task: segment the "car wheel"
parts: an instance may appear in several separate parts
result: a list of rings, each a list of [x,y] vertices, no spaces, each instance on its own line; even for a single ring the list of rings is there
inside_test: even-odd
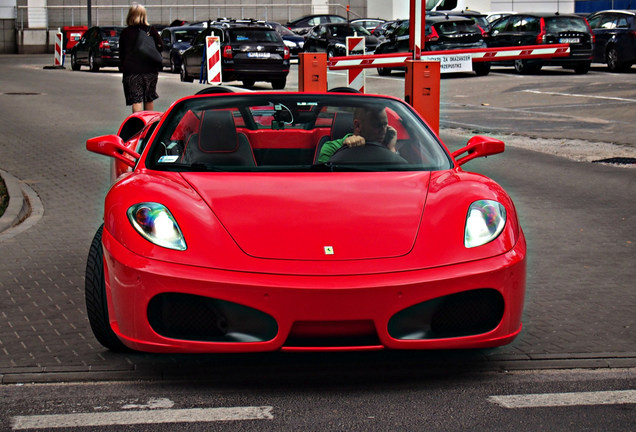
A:
[[[117,352],[130,351],[115,334],[110,326],[105,289],[102,241],[103,224],[96,233],[90,246],[85,276],[85,298],[87,314],[91,328],[97,340],[105,347],[112,351]]]
[[[631,65],[624,63],[620,62],[619,55],[618,57],[618,52],[615,46],[612,46],[608,48],[606,55],[606,61],[608,69],[612,72],[622,72],[628,69]]]
[[[71,66],[72,70],[76,71],[80,70],[81,66],[77,63],[76,55],[77,54],[73,53],[71,55]]]
[[[586,74],[590,69],[591,63],[589,62],[584,62],[578,64],[574,66],[574,70],[576,74]]]
[[[286,78],[282,78],[280,79],[272,80],[271,84],[272,84],[273,89],[280,90],[284,89],[286,84]]]
[[[530,74],[538,72],[541,69],[542,65],[541,63],[530,63],[526,60],[521,60],[517,59],[519,60],[515,60],[514,65],[516,71],[521,74]]]
[[[473,65],[473,69],[477,76],[485,76],[489,74],[491,67],[491,66],[490,62],[482,62],[478,63],[474,63]]]
[[[90,51],[88,60],[89,66],[90,71],[94,72],[98,72],[99,70],[99,66],[96,64],[95,59],[93,52],[91,52]]]
[[[193,78],[188,76],[185,65],[184,63],[181,64],[180,73],[180,80],[183,82],[188,82],[192,83],[193,82]]]
[[[379,75],[383,76],[387,76],[391,74],[391,69],[389,68],[377,68],[377,71]]]
[[[242,79],[243,86],[247,88],[251,88],[254,86],[255,82],[255,80],[249,79],[244,79],[243,81]]]
[[[333,48],[329,48],[327,52],[327,59],[329,59],[336,56],[335,50]]]

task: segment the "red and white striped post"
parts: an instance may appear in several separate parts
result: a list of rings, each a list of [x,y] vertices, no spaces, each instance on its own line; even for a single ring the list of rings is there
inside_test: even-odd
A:
[[[365,78],[366,76],[364,68],[352,68],[347,70],[348,86],[363,93],[365,92]],[[365,36],[348,36],[346,38],[347,56],[354,55],[364,55],[365,51]]]
[[[206,36],[206,43],[207,77],[207,84],[218,85],[222,84],[222,74],[220,50],[220,40],[218,36]]]
[[[63,65],[63,33],[58,31],[56,34],[55,41],[54,62],[54,66],[59,67]]]
[[[425,4],[423,9],[422,0],[410,0],[410,8],[409,12],[410,14],[409,37],[409,48],[413,55],[412,60],[419,60],[424,49],[425,45]]]

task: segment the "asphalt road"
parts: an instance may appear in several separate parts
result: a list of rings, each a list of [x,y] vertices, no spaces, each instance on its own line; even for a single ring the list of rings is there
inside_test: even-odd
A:
[[[110,379],[121,377],[192,377],[192,370],[228,361],[224,356],[184,356],[118,355],[104,350],[91,335],[84,307],[83,291],[86,256],[93,234],[101,223],[103,199],[109,186],[109,160],[84,150],[86,138],[115,132],[130,108],[124,106],[120,74],[113,68],[97,73],[42,69],[51,60],[46,56],[0,56],[0,167],[25,184],[42,213],[37,220],[28,219],[21,229],[0,235],[0,375],[2,382],[59,380],[69,376]],[[487,174],[502,184],[515,200],[529,243],[528,289],[523,332],[513,344],[496,350],[462,352],[396,353],[380,355],[376,362],[395,362],[408,369],[424,362],[437,366],[449,363],[488,365],[491,369],[537,369],[555,367],[636,367],[636,295],[635,284],[636,170],[609,165],[583,163],[511,146],[503,155],[472,162],[465,168]],[[534,116],[537,130],[564,143],[585,124],[587,140],[602,141],[610,129],[633,136],[634,125],[626,120],[625,111],[634,111],[636,73],[613,75],[595,69],[585,77],[561,70],[547,71],[536,77],[516,76],[502,70],[485,77],[445,77],[442,81],[442,136],[453,149],[465,141],[467,124],[477,133],[490,122],[523,134],[533,125],[527,120]],[[201,86],[179,82],[177,75],[161,73],[157,109],[162,110],[178,97],[194,93]],[[538,88],[561,93],[590,91],[588,99],[582,97],[576,112],[586,112],[584,118],[552,115],[571,103],[561,95],[549,103],[526,90]],[[398,75],[381,79],[372,71],[367,79],[368,92],[402,95],[403,78]],[[275,354],[231,358],[247,367],[264,362],[292,364],[300,358]],[[369,360],[368,353],[348,356],[333,355],[329,361],[359,362]],[[623,102],[598,97],[618,97],[616,91],[601,91],[619,82],[626,88]],[[330,74],[330,88],[344,84],[343,74]],[[295,89],[295,68],[288,81],[288,90]],[[507,112],[508,121],[499,120],[492,112]],[[588,125],[603,123],[607,127],[597,132]],[[594,108],[585,111],[582,105],[594,100]],[[310,358],[305,361],[324,361],[323,357]]]

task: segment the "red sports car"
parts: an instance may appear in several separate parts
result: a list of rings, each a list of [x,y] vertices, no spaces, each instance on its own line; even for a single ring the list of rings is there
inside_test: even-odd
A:
[[[481,348],[509,344],[520,332],[524,297],[526,244],[513,202],[501,186],[485,176],[464,171],[460,166],[471,159],[503,152],[504,142],[487,137],[473,136],[463,149],[451,153],[409,104],[392,97],[346,93],[249,93],[196,94],[177,101],[164,113],[140,112],[126,119],[118,134],[88,139],[88,150],[115,158],[114,184],[105,198],[104,224],[97,232],[90,249],[86,274],[86,305],[91,326],[98,341],[115,352],[128,349],[151,352],[215,352]],[[384,143],[367,138],[364,145],[348,145],[340,138],[363,135],[363,116],[371,111],[378,116],[372,126],[384,130]]]

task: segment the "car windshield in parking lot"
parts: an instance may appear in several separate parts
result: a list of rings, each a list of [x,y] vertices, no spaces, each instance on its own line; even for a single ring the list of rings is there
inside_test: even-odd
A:
[[[479,34],[481,33],[480,29],[476,26],[474,22],[468,21],[450,21],[448,22],[443,22],[437,25],[437,30],[444,35],[449,35],[471,33]]]
[[[443,146],[422,120],[402,100],[359,95],[323,94],[306,94],[232,93],[185,99],[176,103],[166,115],[149,150],[146,165],[152,169],[168,171],[243,171],[296,172],[321,170],[344,171],[426,171],[452,168],[451,159]],[[366,143],[358,148],[340,144],[340,150],[327,157],[329,163],[318,163],[318,157],[325,143],[344,138],[354,133],[354,119],[371,112],[379,114],[385,120],[377,121],[388,131],[374,135],[384,142],[374,141],[370,134]],[[394,148],[388,149],[390,140]]]
[[[230,35],[231,41],[239,43],[248,41],[253,42],[280,42],[281,38],[275,30],[268,28],[238,28],[230,30]]]
[[[546,29],[548,33],[556,33],[564,31],[573,31],[588,32],[589,30],[584,19],[584,18],[571,17],[559,16],[553,17],[546,17],[545,20]]]

